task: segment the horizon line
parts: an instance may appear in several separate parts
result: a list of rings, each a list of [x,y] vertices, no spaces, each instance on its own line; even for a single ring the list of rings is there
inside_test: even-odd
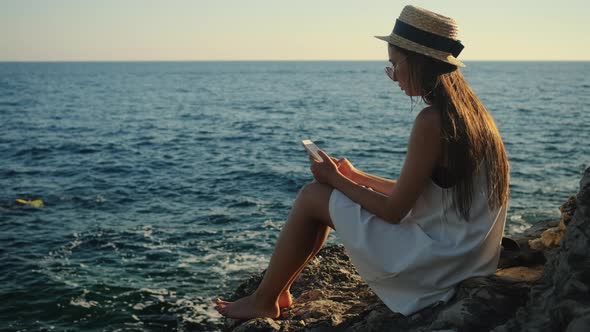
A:
[[[382,60],[374,59],[209,59],[191,60],[187,59],[171,60],[143,60],[139,59],[131,60],[118,60],[114,59],[100,60],[97,59],[93,60],[0,60],[0,63],[69,63],[76,62],[83,63],[116,62],[382,62],[387,62],[386,58]],[[465,62],[590,62],[590,59],[461,59]]]

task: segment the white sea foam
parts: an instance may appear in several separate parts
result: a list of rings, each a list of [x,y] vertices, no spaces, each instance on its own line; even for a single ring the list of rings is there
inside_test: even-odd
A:
[[[144,237],[149,238],[153,237],[152,236],[153,230],[152,228],[148,228],[146,229],[145,229],[143,233]]]
[[[198,263],[204,261],[206,261],[211,258],[217,255],[210,254],[202,257],[192,255],[187,258],[181,259],[180,262],[185,263]]]
[[[258,270],[264,267],[268,264],[269,258],[268,256],[250,253],[233,253],[222,258],[211,268],[213,272],[219,275],[223,276],[233,272],[252,271]]]
[[[201,323],[209,320],[214,321],[220,320],[218,319],[222,317],[214,308],[214,298],[199,298],[191,299],[183,298],[176,301],[175,305],[183,309],[188,309],[188,311],[181,314],[182,321],[193,323]]]
[[[511,234],[515,234],[523,232],[525,230],[531,226],[531,224],[524,220],[522,215],[520,214],[512,214],[508,219],[508,223],[507,221],[505,233],[509,235]]]
[[[188,256],[190,257],[181,258],[179,261],[178,267],[188,267],[193,264],[204,262],[205,262],[218,255],[214,254],[209,254],[201,257],[192,255]]]
[[[259,240],[261,235],[261,232],[257,231],[243,230],[236,236],[231,239],[232,241],[243,242],[250,240]]]
[[[86,299],[86,295],[90,292],[86,289],[84,289],[82,294],[79,297],[71,299],[70,302],[71,305],[76,306],[82,307],[87,309],[93,307],[97,306],[100,304],[96,301]]]
[[[268,219],[264,221],[263,226],[268,229],[273,229],[280,230],[282,225],[285,222],[281,222],[270,220],[272,219]]]
[[[210,263],[215,261],[219,259],[223,259],[227,254],[228,253],[217,252],[213,252],[202,256],[192,255],[187,256],[189,257],[182,258],[178,261],[181,263],[195,264],[198,263]]]
[[[148,307],[154,303],[155,302],[149,301],[145,301],[147,302],[140,302],[135,304],[132,308],[135,310],[142,310],[147,307]]]
[[[112,248],[116,250],[118,249],[115,243],[111,242],[109,242],[107,243],[102,245],[101,248],[108,248],[108,247]]]
[[[88,301],[84,299],[78,298],[74,299],[73,298],[70,302],[71,305],[87,308],[90,308],[98,305],[98,302],[94,301]]]
[[[143,292],[144,292],[157,295],[168,295],[170,292],[166,289],[162,288],[156,289],[145,288],[141,288],[140,291]]]
[[[75,232],[71,235],[75,238],[60,248],[49,251],[46,256],[39,260],[39,269],[34,271],[45,274],[54,281],[63,283],[71,287],[78,288],[79,284],[71,280],[72,274],[66,271],[66,272],[61,271],[61,267],[73,265],[69,259],[75,249],[81,246],[83,242],[78,233]],[[85,265],[80,263],[80,267],[87,267]],[[55,270],[57,265],[57,272]]]

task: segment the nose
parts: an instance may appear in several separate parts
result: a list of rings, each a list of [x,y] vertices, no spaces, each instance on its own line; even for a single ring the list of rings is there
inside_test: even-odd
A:
[[[395,70],[391,67],[386,67],[385,70],[386,73],[389,78],[394,81],[398,81],[397,80],[395,73]]]

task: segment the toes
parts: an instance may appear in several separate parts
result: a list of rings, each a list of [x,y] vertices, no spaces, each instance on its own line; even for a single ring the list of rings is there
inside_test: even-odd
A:
[[[231,302],[219,301],[214,307],[215,310],[219,313],[225,316],[227,316],[227,307],[230,303]]]
[[[228,317],[228,312],[226,308],[218,308],[217,311],[220,315],[227,317]]]
[[[227,316],[227,310],[226,308],[231,302],[224,301],[218,298],[215,301],[214,309],[219,313],[225,316]]]
[[[219,298],[217,298],[215,302],[218,304],[223,304],[227,305],[229,302],[230,304],[230,302],[222,300]]]
[[[216,304],[214,308],[219,311],[221,309],[225,308],[226,306],[226,304]]]

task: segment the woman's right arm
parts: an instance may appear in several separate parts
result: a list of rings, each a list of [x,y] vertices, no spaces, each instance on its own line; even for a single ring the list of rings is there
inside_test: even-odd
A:
[[[396,180],[392,180],[375,175],[364,172],[360,170],[356,170],[351,176],[351,180],[357,183],[370,188],[385,195],[390,195],[396,183]]]
[[[338,168],[341,173],[352,181],[358,184],[363,186],[368,187],[378,192],[388,196],[392,191],[395,185],[396,181],[381,177],[376,175],[370,174],[355,168],[346,158],[339,159],[333,158],[333,161],[337,164]]]

